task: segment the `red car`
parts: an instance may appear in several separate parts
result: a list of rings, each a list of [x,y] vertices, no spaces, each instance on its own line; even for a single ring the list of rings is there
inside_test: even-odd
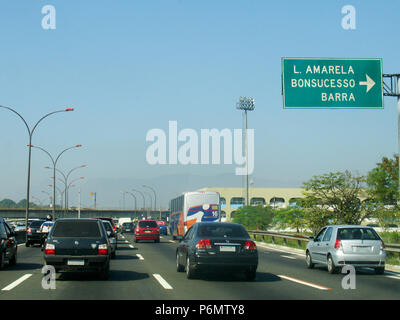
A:
[[[156,221],[154,220],[142,220],[137,223],[137,225],[135,229],[135,242],[137,242],[140,240],[154,240],[154,242],[159,242],[160,240],[160,229]]]

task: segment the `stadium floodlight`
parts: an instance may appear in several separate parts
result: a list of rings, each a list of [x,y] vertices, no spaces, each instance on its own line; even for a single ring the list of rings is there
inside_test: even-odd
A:
[[[249,204],[249,191],[248,170],[248,151],[247,130],[247,111],[253,111],[255,108],[255,100],[254,98],[246,97],[242,97],[242,95],[239,99],[239,102],[237,102],[236,107],[239,110],[243,110],[244,112],[244,124],[245,128],[244,131],[245,139],[244,137],[245,143],[245,153],[246,165],[245,186],[245,205],[248,206]]]
[[[251,111],[253,111],[255,108],[255,99],[253,98],[245,97],[241,97],[240,96],[239,101],[236,105],[236,108],[240,110]]]

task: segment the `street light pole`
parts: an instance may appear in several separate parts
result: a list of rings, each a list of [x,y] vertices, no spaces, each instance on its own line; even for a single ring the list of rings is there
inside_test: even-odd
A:
[[[146,185],[142,185],[143,188],[147,188],[151,190],[152,190],[152,191],[154,194],[154,209],[156,212],[157,208],[156,201],[157,198],[155,190],[151,187]],[[160,211],[160,220],[161,218],[161,209]]]
[[[131,189],[134,191],[139,193],[139,195],[140,193],[143,199],[143,210],[145,210],[145,206],[146,207],[144,194],[140,191],[135,189]]]
[[[60,110],[48,113],[38,120],[31,130],[29,126],[25,120],[18,112],[13,109],[9,107],[0,105],[0,108],[4,108],[16,114],[24,123],[27,129],[29,137],[29,141],[28,146],[29,146],[28,157],[28,167],[27,180],[26,201],[26,213],[25,220],[26,226],[28,225],[29,213],[30,188],[30,182],[31,160],[31,153],[32,137],[35,130],[41,121],[48,117],[48,116],[52,115],[56,113],[74,111],[74,108],[69,108],[69,107],[62,110]]]
[[[245,186],[245,205],[248,206],[249,204],[249,190],[248,169],[248,155],[247,122],[247,111],[253,111],[255,107],[254,100],[253,98],[244,97],[240,97],[236,108],[244,111],[244,122],[245,130],[244,128],[245,142],[245,161],[246,165]]]
[[[81,143],[76,145],[65,149],[60,153],[59,153],[55,160],[54,159],[50,153],[43,148],[42,148],[38,146],[31,145],[29,146],[35,148],[39,149],[47,154],[50,158],[53,164],[53,208],[52,210],[53,214],[53,218],[55,218],[55,214],[56,196],[56,165],[59,159],[63,153],[71,149],[82,147]]]

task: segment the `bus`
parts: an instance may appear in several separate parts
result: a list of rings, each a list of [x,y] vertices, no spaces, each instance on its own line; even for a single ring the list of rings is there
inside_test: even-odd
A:
[[[179,236],[183,236],[186,232],[194,223],[204,221],[210,222],[215,221],[221,221],[220,202],[220,196],[218,192],[208,191],[197,191],[195,192],[187,192],[176,198],[171,200],[169,205],[170,215],[169,224],[170,222],[170,233],[173,237],[174,241]]]

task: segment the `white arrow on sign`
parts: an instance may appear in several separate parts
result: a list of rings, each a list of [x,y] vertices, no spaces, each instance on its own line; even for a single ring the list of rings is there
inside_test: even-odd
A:
[[[367,73],[366,76],[366,81],[361,81],[360,80],[359,85],[366,85],[367,87],[367,88],[366,92],[368,93],[371,88],[375,85],[375,83],[368,75]]]

